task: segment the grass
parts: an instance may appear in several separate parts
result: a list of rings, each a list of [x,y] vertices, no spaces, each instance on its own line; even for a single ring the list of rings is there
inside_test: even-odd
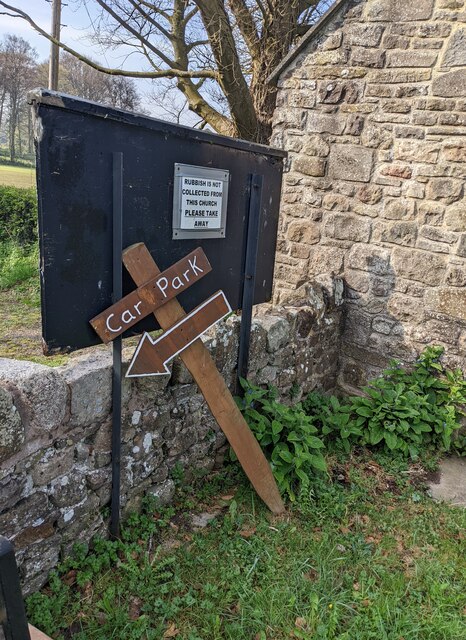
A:
[[[59,354],[48,356],[43,355],[42,349],[39,272],[39,254],[37,245],[27,248],[23,248],[12,242],[0,242],[0,317],[2,321],[0,325],[0,357],[26,360],[50,366],[59,366],[68,362],[72,358],[91,350],[108,348],[103,345],[76,352],[72,354]],[[131,347],[137,345],[137,338],[133,337],[124,339],[124,347]]]
[[[466,636],[466,578],[465,511],[430,501],[419,486],[419,477],[402,462],[381,460],[365,454],[330,464],[334,482],[320,480],[310,496],[301,496],[301,507],[279,517],[271,517],[242,479],[225,472],[205,480],[197,491],[186,487],[175,509],[154,511],[150,506],[144,516],[132,516],[122,531],[122,542],[97,541],[95,550],[67,563],[44,590],[28,599],[28,611],[32,622],[54,637],[78,640],[151,640],[176,637],[180,640],[283,640],[291,638],[321,640],[458,640]],[[209,511],[216,516],[206,528],[197,530],[191,525],[191,511]]]
[[[68,360],[67,356],[59,355],[51,357],[47,357],[42,354],[39,277],[38,267],[39,259],[37,246],[22,248],[13,243],[0,243],[0,316],[2,320],[0,331],[0,357],[28,360],[51,366],[57,366],[63,364]]]
[[[36,183],[35,170],[32,166],[22,166],[6,164],[0,164],[0,184],[8,185],[23,188],[34,187]]]

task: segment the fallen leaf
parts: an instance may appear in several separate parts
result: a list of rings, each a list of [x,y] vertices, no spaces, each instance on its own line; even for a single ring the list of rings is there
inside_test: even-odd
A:
[[[295,621],[295,626],[299,629],[303,629],[305,628],[307,623],[306,622],[305,618],[301,617],[297,617]]]
[[[77,571],[75,569],[71,570],[63,576],[62,580],[65,584],[69,586],[73,585],[76,581],[76,575]]]
[[[133,621],[138,620],[141,614],[142,600],[136,597],[131,599],[129,609],[129,618]]]
[[[303,577],[308,580],[313,582],[317,580],[318,576],[318,572],[314,569],[310,569],[309,571],[303,574]]]
[[[241,530],[239,533],[240,536],[244,538],[248,538],[255,534],[256,533],[256,529],[255,527],[251,527],[253,528],[245,529]]]
[[[226,494],[228,495],[221,496],[221,500],[225,501],[229,501],[233,499],[235,496],[235,494]]]
[[[355,591],[359,591],[360,589],[360,584],[358,582],[354,582],[353,585],[353,590]]]
[[[173,638],[177,636],[180,632],[176,627],[175,623],[171,623],[169,627],[166,630],[163,635],[163,638]]]

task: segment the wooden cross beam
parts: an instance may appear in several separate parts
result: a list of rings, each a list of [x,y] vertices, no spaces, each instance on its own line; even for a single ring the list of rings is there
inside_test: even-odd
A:
[[[269,464],[260,446],[243,417],[234,400],[222,376],[218,370],[209,352],[201,339],[197,339],[180,353],[180,357],[196,382],[212,413],[233,449],[244,471],[258,494],[271,511],[277,514],[284,511],[284,506]],[[161,272],[144,244],[139,242],[123,251],[123,262],[138,287],[157,278]],[[173,298],[152,312],[163,330],[169,329],[187,315],[177,299]]]

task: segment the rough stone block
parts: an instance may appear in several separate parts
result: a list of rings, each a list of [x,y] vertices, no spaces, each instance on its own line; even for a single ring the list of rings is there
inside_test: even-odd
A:
[[[0,513],[12,508],[24,495],[29,489],[26,475],[23,473],[19,474],[8,474],[0,480]]]
[[[391,273],[390,258],[390,253],[388,250],[366,245],[356,244],[351,249],[347,258],[347,264],[350,268],[373,273],[379,275],[383,275]]]
[[[72,447],[58,450],[53,447],[39,453],[37,460],[31,470],[31,475],[35,486],[42,486],[48,484],[51,480],[69,472],[73,465],[74,452]]]
[[[466,266],[453,265],[449,266],[446,278],[446,283],[450,286],[458,287],[462,287],[466,286]]]
[[[310,55],[308,61],[312,65],[341,65],[346,63],[348,59],[348,54],[347,50],[341,48],[339,49],[318,51]]]
[[[445,158],[448,162],[459,162],[466,163],[466,143],[446,143],[443,149],[443,154]]]
[[[70,387],[71,402],[70,423],[74,426],[84,426],[94,424],[103,420],[109,412],[111,407],[112,361],[112,355],[108,352],[97,352],[79,359],[58,369]]]
[[[443,58],[442,63],[443,66],[454,67],[464,67],[466,63],[466,28],[463,27],[456,30],[451,37],[448,43],[447,49]]]
[[[448,207],[445,213],[445,224],[451,231],[462,232],[466,231],[466,202],[462,203],[459,203],[451,207]]]
[[[24,580],[23,595],[27,596],[39,590],[47,581],[50,570],[56,566],[59,560],[60,544],[60,537],[56,535],[31,545],[23,552],[17,555],[17,560],[20,567],[20,574]]]
[[[368,242],[371,232],[371,223],[369,220],[346,214],[328,214],[325,219],[324,230],[324,235],[340,240],[350,240],[356,242]]]
[[[365,185],[359,189],[356,195],[359,200],[365,204],[372,205],[377,204],[382,199],[383,193],[382,189],[380,187],[369,185]]]
[[[400,69],[391,68],[393,69],[374,70],[369,73],[371,83],[389,84],[412,83],[425,82],[430,80],[432,73],[430,69]]]
[[[373,151],[357,145],[349,145],[335,144],[331,147],[328,173],[330,177],[336,179],[363,182],[369,182],[373,167]]]
[[[397,160],[434,164],[437,162],[440,151],[440,143],[425,143],[421,144],[408,140],[396,140],[394,148],[394,158]]]
[[[0,529],[5,537],[12,539],[26,529],[33,529],[41,526],[47,521],[53,521],[56,516],[56,510],[50,504],[45,493],[38,492],[22,501],[9,511],[3,513],[0,517]]]
[[[451,204],[459,200],[463,196],[464,181],[450,178],[432,178],[427,187],[427,198],[433,200],[439,200],[447,204]]]
[[[336,31],[328,36],[322,44],[321,49],[325,51],[328,50],[333,50],[338,48],[341,46],[343,35],[341,31]]]
[[[457,234],[449,231],[445,231],[438,228],[438,227],[426,225],[420,228],[419,234],[423,237],[435,242],[437,242],[449,244],[453,244],[457,239]]]
[[[359,293],[365,293],[369,290],[370,284],[370,278],[369,274],[357,270],[347,269],[345,271],[345,282],[346,286],[355,291]]]
[[[320,238],[319,226],[317,224],[303,220],[291,221],[287,231],[287,237],[290,241],[309,245],[317,243]]]
[[[264,328],[267,336],[267,351],[270,353],[275,353],[285,346],[290,341],[290,324],[285,318],[278,316],[261,316],[257,318]]]
[[[466,233],[462,233],[460,238],[456,250],[456,254],[462,257],[466,257]]]
[[[429,290],[426,294],[425,300],[427,308],[439,313],[454,317],[462,321],[466,321],[466,289],[442,287],[441,288]]]
[[[365,120],[363,116],[358,115],[354,114],[350,114],[348,117],[347,123],[344,134],[354,136],[358,136],[362,133],[364,126]]]
[[[302,174],[311,176],[316,177],[320,177],[325,175],[326,161],[322,159],[313,157],[302,156],[298,156],[293,162],[293,167],[295,171]]]
[[[398,0],[368,0],[365,15],[369,21],[396,23],[399,22],[407,22],[430,19],[434,6],[434,0],[416,0],[416,2],[401,2]]]
[[[12,393],[16,407],[19,411],[26,430],[33,429],[38,432],[51,431],[60,425],[65,420],[68,393],[65,381],[61,376],[58,371],[49,367],[25,361],[17,361],[4,358],[0,358],[0,380],[7,389]]]
[[[327,114],[313,111],[315,112],[309,112],[306,124],[306,130],[311,133],[331,133],[336,135],[340,135],[343,133],[346,123],[346,119],[337,114]]]
[[[351,55],[351,64],[355,66],[359,66],[373,68],[383,68],[385,61],[385,51],[380,49],[367,48],[363,47],[353,47]]]
[[[155,498],[160,505],[166,505],[172,501],[175,493],[175,485],[173,480],[169,479],[162,483],[163,484],[156,485],[150,488],[147,493]]]
[[[430,285],[439,285],[443,280],[444,275],[446,271],[446,259],[442,256],[429,254],[428,252],[412,249],[397,248],[393,249],[392,260],[396,275]]]
[[[24,443],[25,439],[24,427],[22,423],[21,418],[13,401],[12,395],[5,389],[0,386],[0,462],[10,457],[19,450]]]
[[[434,96],[449,97],[466,97],[466,68],[439,75],[434,78],[432,85],[432,92]]]
[[[402,68],[406,67],[411,68],[426,68],[431,67],[435,64],[437,57],[437,52],[427,51],[398,51],[394,50],[387,54],[387,67],[398,68]]]
[[[309,274],[316,276],[321,274],[336,273],[336,274],[341,273],[343,266],[343,253],[339,248],[323,246],[320,245],[312,249],[309,260]],[[308,281],[309,277],[305,279]]]
[[[65,475],[55,479],[50,483],[49,498],[52,504],[58,507],[64,507],[74,505],[84,500],[87,496],[87,489],[85,477],[84,475],[75,471],[67,475]]]
[[[418,321],[422,318],[423,310],[423,304],[422,299],[413,297],[399,293],[393,293],[388,300],[386,310],[395,321],[406,322]]]
[[[344,35],[345,43],[353,46],[372,47],[377,47],[380,43],[384,29],[383,25],[378,25],[359,23],[349,23],[345,28]]]
[[[328,143],[320,136],[315,135],[313,136],[306,136],[303,140],[301,149],[303,154],[308,156],[327,157],[330,151],[330,147]]]
[[[397,199],[385,200],[383,212],[383,217],[387,219],[394,220],[412,219],[414,217],[416,205],[414,201],[409,199],[395,198]]]
[[[397,222],[399,221],[386,225],[381,234],[381,240],[385,242],[407,246],[415,246],[417,235],[417,222]]]

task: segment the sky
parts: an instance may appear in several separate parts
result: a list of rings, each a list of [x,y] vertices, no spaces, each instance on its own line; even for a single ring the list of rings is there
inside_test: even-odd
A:
[[[89,1],[87,9],[83,0],[63,0],[61,22],[61,38],[64,43],[81,53],[97,61],[104,66],[115,67],[123,67],[127,69],[143,69],[141,58],[135,53],[126,61],[128,53],[132,50],[122,47],[117,50],[107,49],[91,41],[92,27],[92,20],[96,18],[95,9],[95,3]],[[50,53],[50,42],[40,35],[23,19],[0,15],[0,39],[9,34],[14,34],[22,37],[26,40],[36,49],[39,63],[46,60]],[[8,3],[28,13],[35,22],[46,31],[51,32],[52,3],[47,0],[7,0]],[[151,81],[135,79],[136,86],[141,96],[143,110],[153,116],[165,118],[164,112],[159,107],[155,107],[149,96],[151,89]],[[192,117],[188,114],[183,124],[193,124]],[[5,10],[0,6],[0,11]],[[93,8],[95,13],[90,12]]]

